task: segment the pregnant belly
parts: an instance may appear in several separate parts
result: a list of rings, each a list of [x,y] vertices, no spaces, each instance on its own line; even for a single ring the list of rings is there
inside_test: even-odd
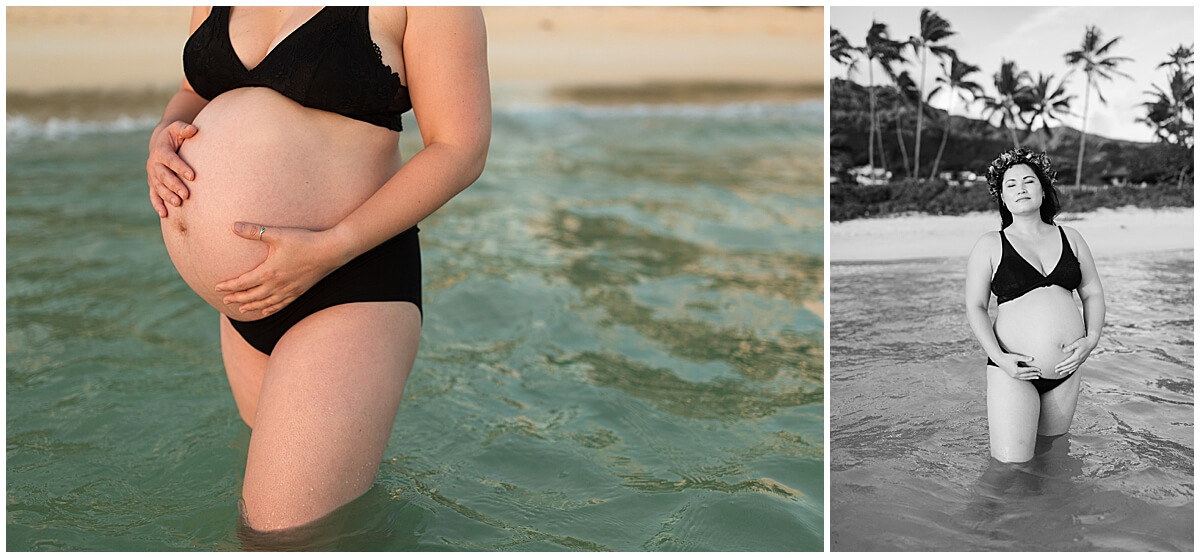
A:
[[[1062,352],[1062,347],[1075,341],[1084,335],[1082,316],[1070,292],[1060,287],[1052,286],[1035,289],[1017,299],[999,305],[994,331],[1001,346],[1007,353],[1016,353],[1032,357],[1031,365],[1040,369],[1043,377],[1052,378],[1061,377],[1054,373],[1054,366],[1065,359],[1069,354]]]
[[[215,284],[241,275],[265,261],[267,244],[238,237],[231,228],[236,221],[320,230],[331,228],[371,196],[399,168],[399,153],[393,132],[331,113],[305,108],[269,89],[247,88],[227,92],[210,102],[193,121],[199,132],[181,146],[179,154],[197,172],[195,181],[186,181],[190,194],[181,207],[168,207],[169,218],[161,220],[164,242],[175,267],[189,286],[209,304],[231,318],[246,321],[262,318],[259,312],[241,313],[235,305],[224,304]]]

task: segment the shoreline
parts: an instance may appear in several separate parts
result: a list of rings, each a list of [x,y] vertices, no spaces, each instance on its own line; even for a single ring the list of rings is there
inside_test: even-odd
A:
[[[959,216],[905,215],[860,219],[829,224],[829,263],[859,263],[941,258],[967,257],[978,238],[984,233],[999,229],[999,216],[993,212],[978,212]],[[1194,250],[1194,207],[1143,209],[1128,206],[1120,209],[1101,209],[1084,213],[1064,212],[1055,219],[1057,224],[1074,228],[1082,234],[1094,256],[1100,258],[1146,252]]]

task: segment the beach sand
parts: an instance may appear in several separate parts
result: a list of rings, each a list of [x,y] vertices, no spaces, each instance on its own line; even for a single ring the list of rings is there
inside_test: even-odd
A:
[[[999,216],[991,211],[959,216],[939,216],[913,215],[855,220],[831,224],[829,232],[829,259],[835,262],[893,260],[928,258],[966,257],[982,233],[999,229]],[[1120,209],[1102,209],[1087,213],[1065,213],[1058,216],[1055,223],[1075,228],[1082,234],[1095,257],[1113,256],[1138,252],[1194,249],[1194,208],[1152,210],[1128,207]]]
[[[670,100],[704,91],[725,98],[820,97],[823,85],[823,12],[822,8],[749,7],[485,7],[484,13],[488,28],[490,70],[498,101],[585,98],[589,95],[603,99],[623,92],[636,98]],[[188,31],[190,7],[7,7],[7,92],[22,98],[69,91],[168,91],[177,87],[182,74],[180,56]]]

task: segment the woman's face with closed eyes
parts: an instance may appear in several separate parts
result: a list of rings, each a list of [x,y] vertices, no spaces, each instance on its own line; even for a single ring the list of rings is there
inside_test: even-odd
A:
[[[1010,168],[1004,173],[1000,187],[1001,199],[1011,213],[1024,213],[1031,210],[1035,212],[1039,210],[1044,198],[1043,188],[1036,174],[1027,165],[1019,164]]]

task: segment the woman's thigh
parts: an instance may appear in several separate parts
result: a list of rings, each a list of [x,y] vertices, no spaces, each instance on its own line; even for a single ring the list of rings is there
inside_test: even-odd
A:
[[[339,305],[317,312],[288,330],[273,351],[263,378],[249,450],[243,493],[249,527],[259,530],[272,530],[300,525],[318,519],[365,492],[375,479],[419,344],[421,318],[416,306],[405,302],[371,302]]]
[[[240,334],[233,328],[226,316],[220,315],[220,336],[224,366],[239,413],[247,425],[253,429],[260,390],[268,361],[268,356],[257,350],[242,338]]]
[[[1076,371],[1073,376],[1053,389],[1041,395],[1041,407],[1038,434],[1044,436],[1055,436],[1064,434],[1069,430],[1077,404],[1081,379],[1081,371]]]
[[[991,455],[999,461],[1013,463],[1029,461],[1033,457],[1038,431],[1040,403],[1037,391],[1030,382],[1014,379],[998,367],[987,366],[987,410]]]

